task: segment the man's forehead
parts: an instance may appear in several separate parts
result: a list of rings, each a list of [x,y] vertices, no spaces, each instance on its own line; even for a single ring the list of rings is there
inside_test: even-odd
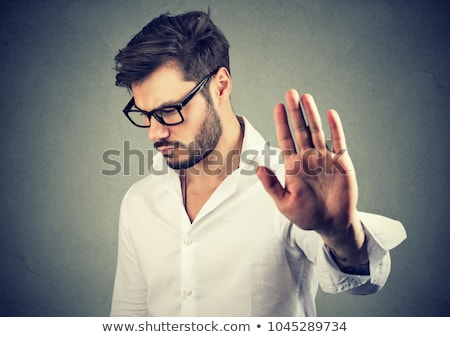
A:
[[[155,71],[140,82],[132,85],[131,90],[134,97],[136,106],[143,110],[150,111],[162,106],[178,103],[189,90],[192,85],[191,82],[184,80],[184,77],[182,73],[178,68],[171,66],[162,66]]]

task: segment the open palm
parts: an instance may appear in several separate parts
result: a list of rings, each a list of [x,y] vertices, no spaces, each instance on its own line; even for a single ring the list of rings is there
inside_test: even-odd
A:
[[[333,145],[332,151],[327,149],[326,141],[321,121],[313,96],[306,94],[300,98],[296,90],[289,90],[286,94],[286,102],[292,127],[291,131],[285,106],[280,104],[275,107],[274,114],[278,142],[284,158],[286,173],[284,186],[282,186],[276,177],[268,168],[262,167],[258,170],[258,175],[266,190],[272,197],[279,210],[292,222],[303,229],[314,230],[325,236],[330,236],[346,228],[357,216],[356,208],[358,193],[355,171],[346,147],[345,136],[340,119],[336,111],[330,109],[327,114]],[[302,112],[301,103],[303,105],[308,124],[305,120]]]

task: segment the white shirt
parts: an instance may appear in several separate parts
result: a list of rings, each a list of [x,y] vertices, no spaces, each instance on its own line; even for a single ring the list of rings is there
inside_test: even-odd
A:
[[[278,151],[269,157],[268,146],[260,134],[245,119],[245,129],[240,166],[220,184],[191,223],[183,205],[179,176],[177,172],[167,167],[164,159],[159,153],[154,157],[152,174],[133,185],[125,195],[120,209],[118,257],[111,312],[111,316],[157,316],[161,317],[190,316],[316,316],[315,298],[319,283],[325,292],[336,293],[344,291],[357,294],[374,293],[384,285],[390,271],[389,251],[405,239],[406,234],[400,222],[380,216],[361,212],[359,215],[368,239],[368,249],[370,264],[370,276],[351,275],[342,273],[332,260],[320,236],[315,231],[305,231],[290,223],[278,210],[255,174],[251,174],[259,164],[271,167],[283,181],[284,170]]]

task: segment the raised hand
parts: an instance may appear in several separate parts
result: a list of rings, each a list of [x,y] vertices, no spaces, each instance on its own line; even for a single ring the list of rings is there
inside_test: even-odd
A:
[[[343,128],[339,117],[336,111],[330,109],[327,114],[333,145],[333,152],[327,149],[325,136],[317,107],[312,96],[305,94],[300,98],[296,90],[289,90],[286,94],[286,101],[292,126],[292,132],[289,126],[286,109],[283,104],[275,105],[274,114],[277,136],[280,148],[283,154],[286,171],[285,183],[283,187],[275,175],[268,168],[260,167],[257,172],[258,176],[266,190],[272,197],[279,210],[293,223],[304,230],[316,230],[328,245],[340,256],[350,257],[358,254],[364,243],[364,235],[357,211],[358,188],[354,168],[348,153]],[[307,119],[307,123],[302,114],[301,102]]]

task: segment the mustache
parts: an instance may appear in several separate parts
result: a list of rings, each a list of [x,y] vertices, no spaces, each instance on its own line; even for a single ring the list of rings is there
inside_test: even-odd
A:
[[[157,149],[160,147],[164,146],[177,147],[181,147],[181,143],[177,141],[173,142],[172,142],[165,140],[160,140],[162,141],[158,141],[153,144],[154,148]]]
[[[213,149],[200,149],[195,142],[189,143],[191,144],[186,145],[178,141],[172,141],[162,140],[154,143],[153,145],[156,150],[160,147],[165,147],[165,146],[169,147],[178,148],[182,153],[191,155],[196,156],[204,157],[210,153]]]

